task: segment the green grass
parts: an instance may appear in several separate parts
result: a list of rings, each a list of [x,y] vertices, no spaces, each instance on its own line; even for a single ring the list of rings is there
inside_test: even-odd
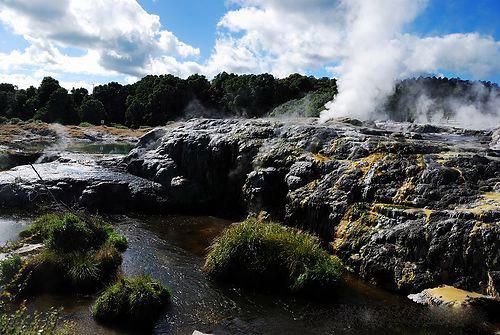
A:
[[[204,270],[211,276],[253,286],[267,286],[275,288],[282,288],[294,292],[326,292],[337,284],[341,276],[343,269],[341,262],[335,257],[330,255],[322,248],[318,239],[310,234],[274,223],[261,223],[252,219],[228,228],[214,243],[206,259]]]
[[[162,284],[146,275],[143,275],[132,279],[124,278],[104,291],[97,299],[92,308],[92,314],[98,321],[108,323],[124,323],[128,325],[136,325],[140,327],[145,327],[152,326],[164,307],[170,302],[171,296],[170,290]]]
[[[3,311],[3,306],[0,306],[0,334],[11,335],[67,335],[74,334],[73,329],[73,325],[70,323],[61,321],[60,315],[60,311],[55,309],[50,309],[48,312],[44,313],[37,312],[29,313],[23,304],[17,311],[10,313]]]
[[[127,239],[116,232],[113,227],[103,221],[98,217],[78,215],[71,213],[67,213],[62,215],[56,214],[46,214],[36,219],[33,225],[20,233],[21,238],[28,239],[34,242],[44,242],[49,249],[64,252],[85,251],[98,248],[107,242],[113,245],[120,251],[125,251],[128,245]]]
[[[85,292],[94,291],[115,278],[122,261],[121,253],[127,249],[127,239],[116,232],[112,227],[97,217],[67,213],[65,214],[50,214],[42,216],[36,219],[33,225],[20,234],[25,241],[36,242],[43,242],[46,247],[42,252],[27,259],[22,266],[17,268],[16,273],[5,286],[7,292],[16,297],[24,296],[28,294],[37,294],[49,292]]]

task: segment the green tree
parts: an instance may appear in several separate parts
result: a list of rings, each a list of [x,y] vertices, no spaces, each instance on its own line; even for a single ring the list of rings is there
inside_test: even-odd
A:
[[[96,125],[100,124],[105,117],[105,109],[103,104],[99,100],[92,98],[86,98],[81,105],[78,110],[79,116],[81,121],[90,123]]]
[[[51,77],[44,77],[38,89],[37,94],[37,99],[38,105],[37,107],[41,108],[45,107],[53,93],[60,88],[59,82],[55,79]]]
[[[85,99],[88,95],[88,90],[84,88],[73,88],[71,91],[73,102],[75,109],[78,109],[82,104]]]
[[[7,116],[11,118],[19,118],[23,120],[27,120],[33,118],[35,111],[35,103],[33,99],[30,99],[26,91],[24,90],[18,90],[13,96],[13,98],[7,111]]]
[[[73,106],[73,102],[67,90],[61,87],[53,92],[50,97],[45,106],[38,110],[35,117],[45,122],[56,122],[64,124],[74,124],[78,122],[78,116],[75,111]]]
[[[140,126],[144,124],[145,112],[145,107],[143,103],[136,98],[129,97],[127,103],[129,106],[126,112],[126,119],[125,124],[130,127],[134,128],[138,128]]]
[[[116,82],[112,82],[108,84],[96,86],[93,91],[93,97],[98,100],[102,103],[105,109],[106,115],[106,121],[114,123],[118,123],[122,124],[125,119],[126,105],[126,101],[129,94],[129,90],[128,86],[124,86]]]

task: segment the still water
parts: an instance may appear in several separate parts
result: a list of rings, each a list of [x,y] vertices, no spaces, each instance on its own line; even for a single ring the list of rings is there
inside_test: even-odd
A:
[[[475,333],[482,320],[472,312],[418,305],[401,296],[395,295],[362,283],[354,278],[348,278],[345,286],[340,289],[337,296],[326,302],[312,302],[298,298],[258,293],[250,290],[217,284],[208,279],[202,272],[203,257],[210,243],[231,222],[211,217],[155,216],[122,216],[112,218],[120,232],[129,238],[129,249],[124,253],[123,270],[125,275],[130,276],[147,273],[171,287],[173,292],[173,302],[161,317],[154,330],[154,334],[191,334],[195,330],[217,334],[400,334],[456,334]],[[29,306],[43,311],[52,306],[63,306],[64,317],[76,322],[76,334],[135,334],[128,332],[104,327],[95,323],[91,317],[90,306],[96,297],[69,298],[47,295],[36,298]]]

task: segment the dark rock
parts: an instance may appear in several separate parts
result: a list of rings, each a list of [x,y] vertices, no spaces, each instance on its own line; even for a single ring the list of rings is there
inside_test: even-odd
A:
[[[363,278],[391,289],[412,292],[445,283],[483,292],[490,286],[498,292],[497,273],[500,266],[500,196],[500,162],[491,155],[492,132],[464,131],[457,128],[389,123],[377,123],[376,127],[351,120],[334,120],[320,125],[313,119],[270,120],[195,119],[156,129],[143,136],[134,150],[124,159],[75,162],[70,156],[65,164],[60,161],[36,166],[44,180],[40,181],[28,166],[0,173],[0,205],[5,206],[34,206],[43,200],[50,201],[52,195],[60,200],[94,209],[110,211],[182,212],[244,217],[250,214],[280,221],[315,233],[349,266]]]

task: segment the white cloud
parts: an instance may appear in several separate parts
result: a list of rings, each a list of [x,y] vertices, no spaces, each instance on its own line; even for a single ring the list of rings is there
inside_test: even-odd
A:
[[[162,29],[159,16],[147,13],[135,0],[102,0],[98,1],[78,0],[0,0],[0,20],[16,34],[21,35],[30,43],[26,50],[15,50],[9,53],[0,53],[0,70],[4,73],[14,73],[23,69],[38,67],[64,74],[69,73],[108,76],[120,74],[137,77],[148,74],[155,69],[154,64],[161,63],[163,59],[197,57],[200,53],[198,49],[179,40],[172,32]],[[69,48],[80,51],[83,55],[75,56],[65,51]],[[181,61],[176,61],[180,68],[188,66]]]
[[[32,82],[26,76],[41,69],[59,75],[66,74],[121,78],[125,83],[147,74],[171,73],[183,77],[197,72],[212,76],[222,71],[241,73],[270,72],[281,77],[291,73],[327,69],[340,78],[342,94],[337,105],[331,105],[332,112],[359,116],[368,114],[391,88],[397,78],[425,72],[451,72],[481,78],[499,73],[499,42],[492,38],[472,33],[425,37],[405,34],[405,26],[424,10],[427,0],[231,0],[236,6],[226,12],[216,27],[218,34],[212,53],[201,60],[199,49],[184,42],[162,26],[158,16],[148,13],[134,0],[0,0],[0,20],[17,34],[21,35],[30,43],[26,49],[0,54],[0,73],[8,74],[1,77],[15,79],[17,84]]]

